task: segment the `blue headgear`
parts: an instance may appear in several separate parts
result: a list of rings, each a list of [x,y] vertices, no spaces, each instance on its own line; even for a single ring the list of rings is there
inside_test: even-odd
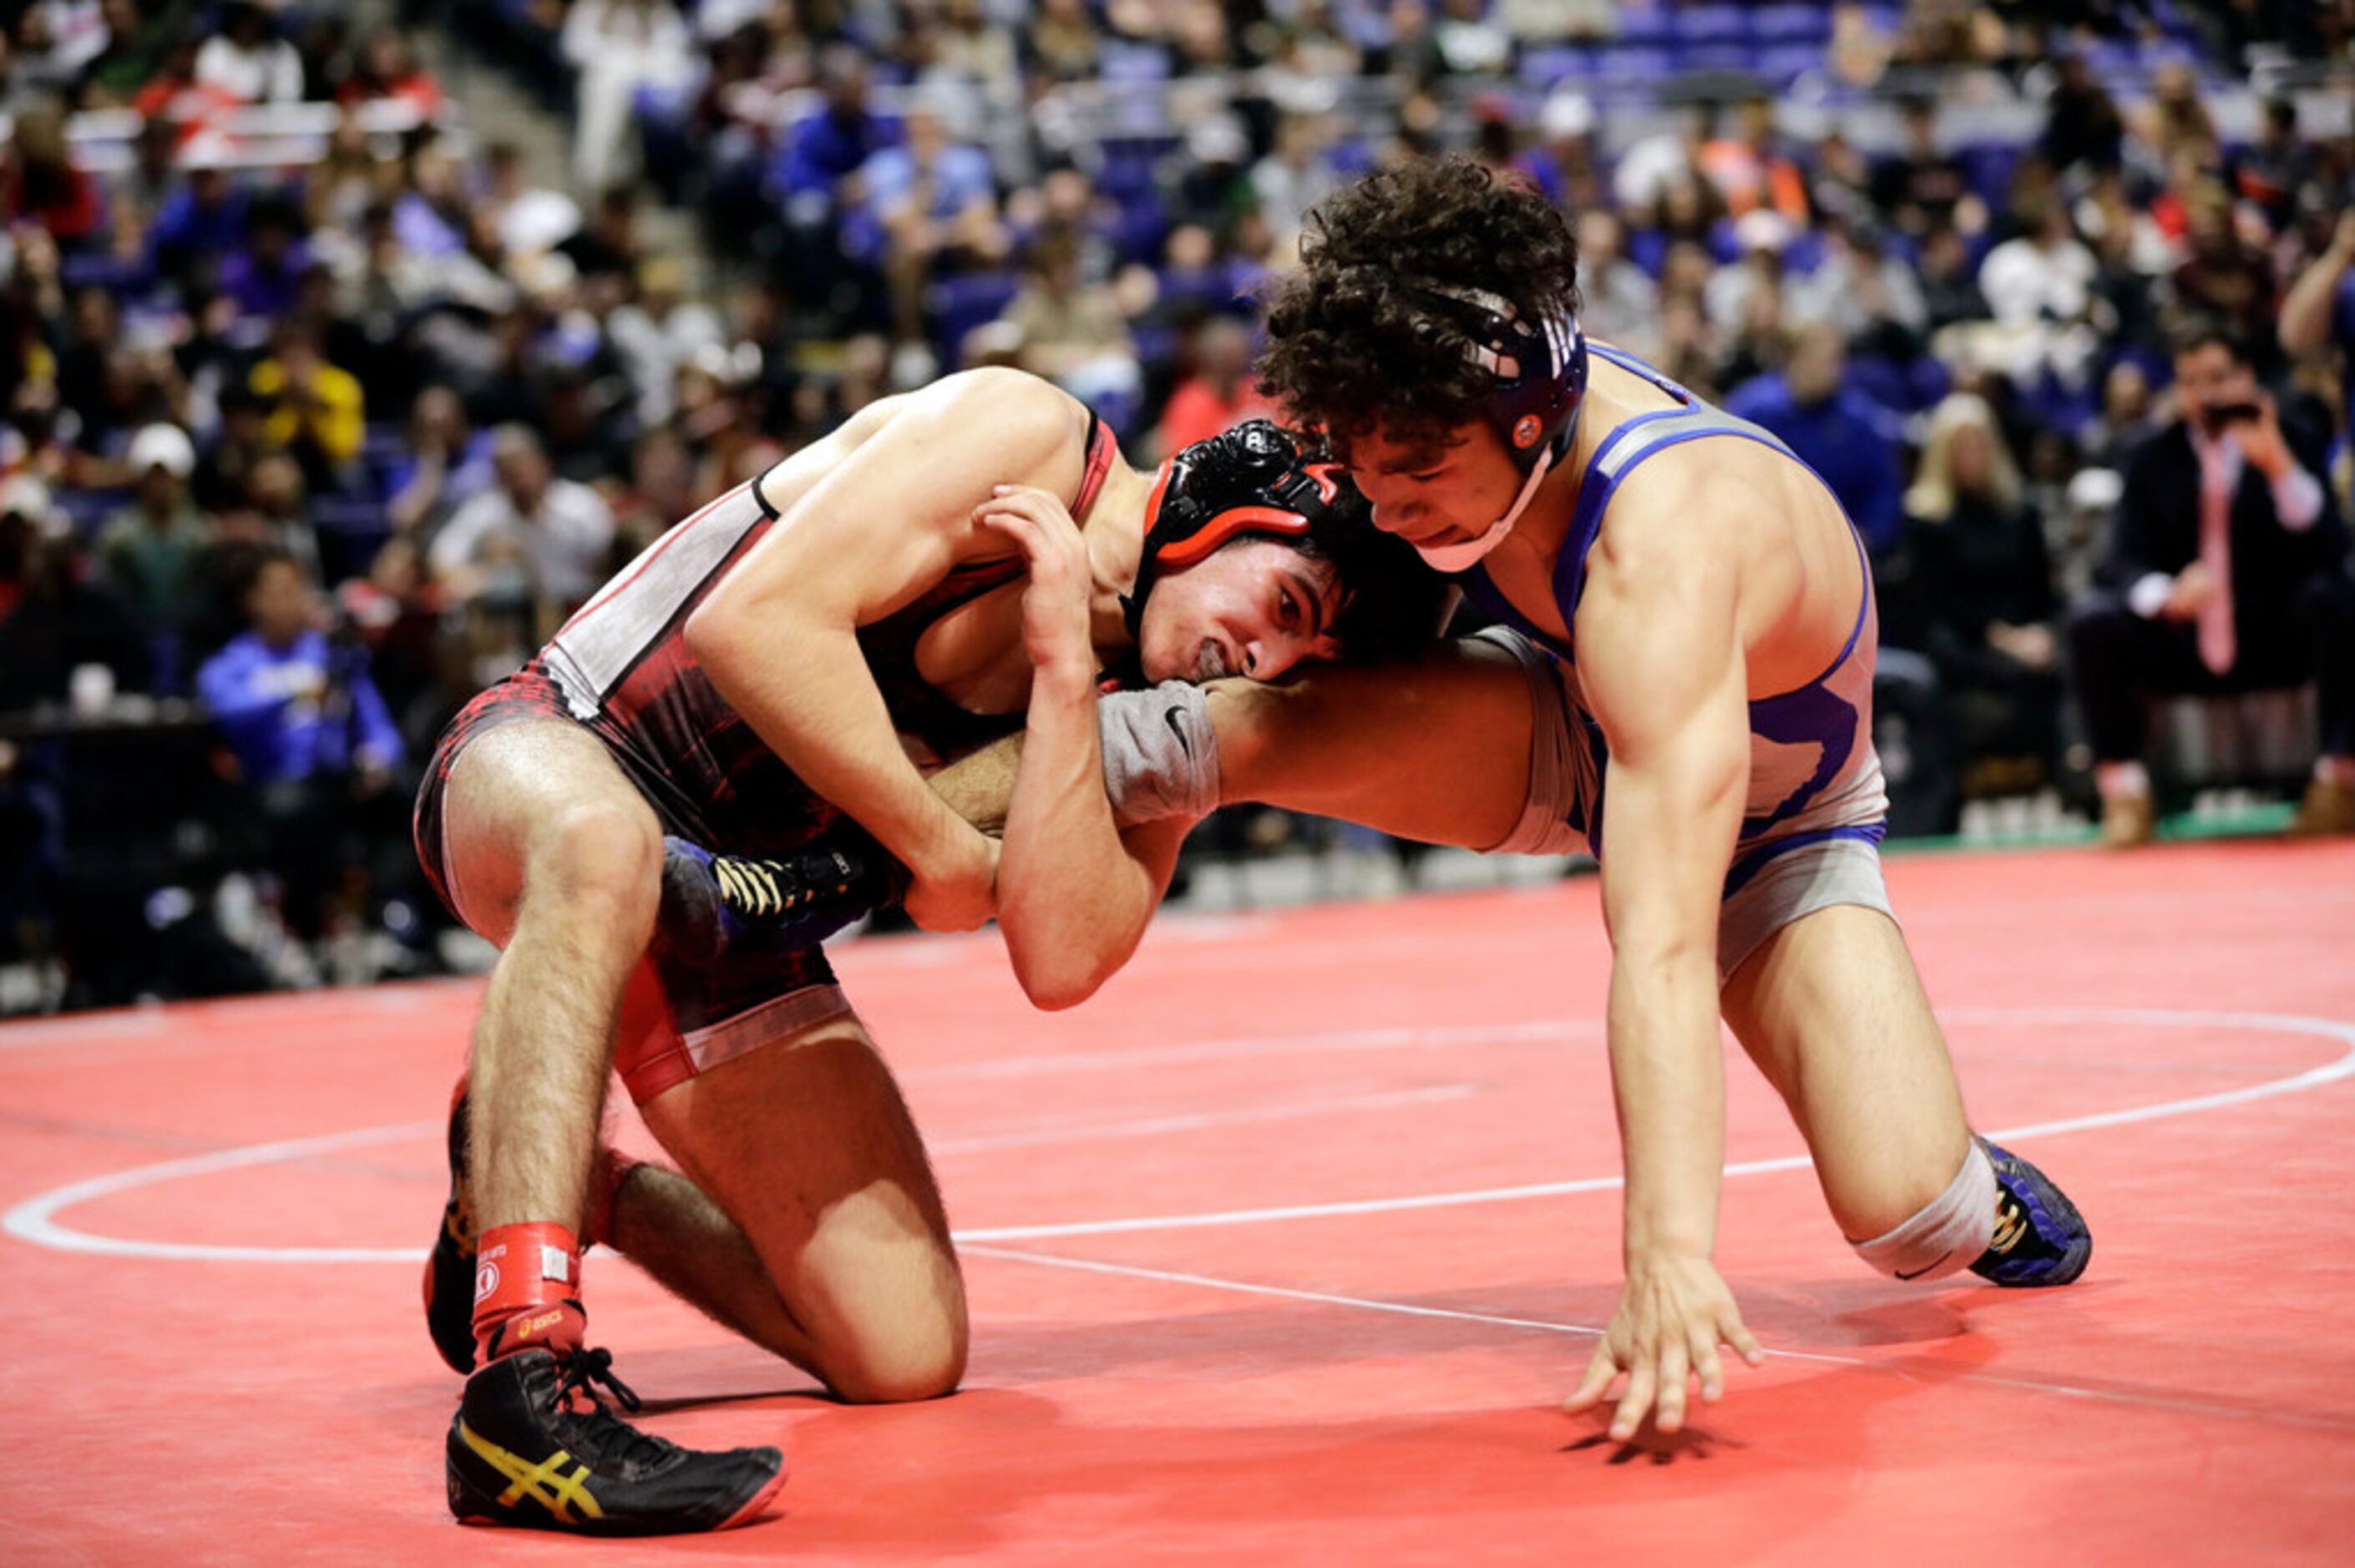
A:
[[[1467,357],[1496,378],[1487,415],[1508,451],[1527,477],[1512,506],[1476,538],[1462,544],[1419,548],[1423,559],[1436,570],[1452,573],[1468,569],[1506,537],[1552,465],[1568,454],[1588,378],[1588,347],[1575,318],[1567,314],[1530,323],[1508,300],[1487,291],[1417,282],[1408,288],[1467,338]]]

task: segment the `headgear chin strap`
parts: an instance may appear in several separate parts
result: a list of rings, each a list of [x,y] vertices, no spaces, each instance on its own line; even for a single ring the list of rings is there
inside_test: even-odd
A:
[[[1487,416],[1513,460],[1526,472],[1523,485],[1508,509],[1476,537],[1457,544],[1417,546],[1418,555],[1434,570],[1454,575],[1469,569],[1505,540],[1548,473],[1572,446],[1588,376],[1588,349],[1576,320],[1566,314],[1530,325],[1508,299],[1484,290],[1415,282],[1409,290],[1436,307],[1440,314],[1466,336],[1466,359],[1491,373],[1496,384]]]

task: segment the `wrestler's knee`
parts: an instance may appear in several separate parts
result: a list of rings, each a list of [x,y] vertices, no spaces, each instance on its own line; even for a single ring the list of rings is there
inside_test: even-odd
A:
[[[954,1391],[964,1374],[968,1349],[968,1329],[961,1295],[953,1301],[936,1301],[875,1318],[818,1347],[822,1372],[830,1388],[846,1402],[856,1404],[907,1403],[937,1398]]]
[[[586,799],[560,808],[535,833],[526,877],[526,898],[535,892],[552,893],[561,907],[584,923],[621,936],[634,936],[640,947],[651,931],[658,903],[663,851],[660,825],[643,802]]]

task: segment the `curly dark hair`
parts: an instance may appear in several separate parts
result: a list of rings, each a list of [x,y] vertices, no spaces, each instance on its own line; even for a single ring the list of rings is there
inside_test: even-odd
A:
[[[1268,348],[1261,361],[1261,390],[1344,452],[1352,440],[1379,429],[1407,442],[1432,440],[1483,415],[1495,378],[1467,357],[1468,340],[1455,325],[1414,294],[1414,287],[1476,288],[1500,295],[1530,321],[1577,310],[1577,246],[1569,223],[1535,187],[1461,157],[1413,161],[1371,174],[1321,202],[1305,219],[1301,269],[1274,286],[1267,300]]]

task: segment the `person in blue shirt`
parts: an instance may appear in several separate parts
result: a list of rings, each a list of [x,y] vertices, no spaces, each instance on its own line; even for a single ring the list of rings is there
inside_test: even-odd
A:
[[[1900,455],[1901,434],[1892,415],[1862,393],[1845,386],[1846,349],[1836,327],[1817,323],[1796,334],[1783,372],[1760,376],[1734,389],[1725,401],[1725,411],[1761,426],[1781,439],[1833,492],[1877,560],[1900,542],[1903,484]]]
[[[403,814],[393,785],[406,751],[400,733],[370,676],[366,652],[320,629],[316,594],[302,565],[289,553],[272,550],[256,556],[240,598],[250,627],[206,662],[197,673],[197,690],[227,740],[263,831],[264,867],[278,876],[284,892],[283,915],[291,929],[307,939],[320,935],[327,923],[329,896],[347,883],[360,883],[372,843],[388,833],[398,842]]]

